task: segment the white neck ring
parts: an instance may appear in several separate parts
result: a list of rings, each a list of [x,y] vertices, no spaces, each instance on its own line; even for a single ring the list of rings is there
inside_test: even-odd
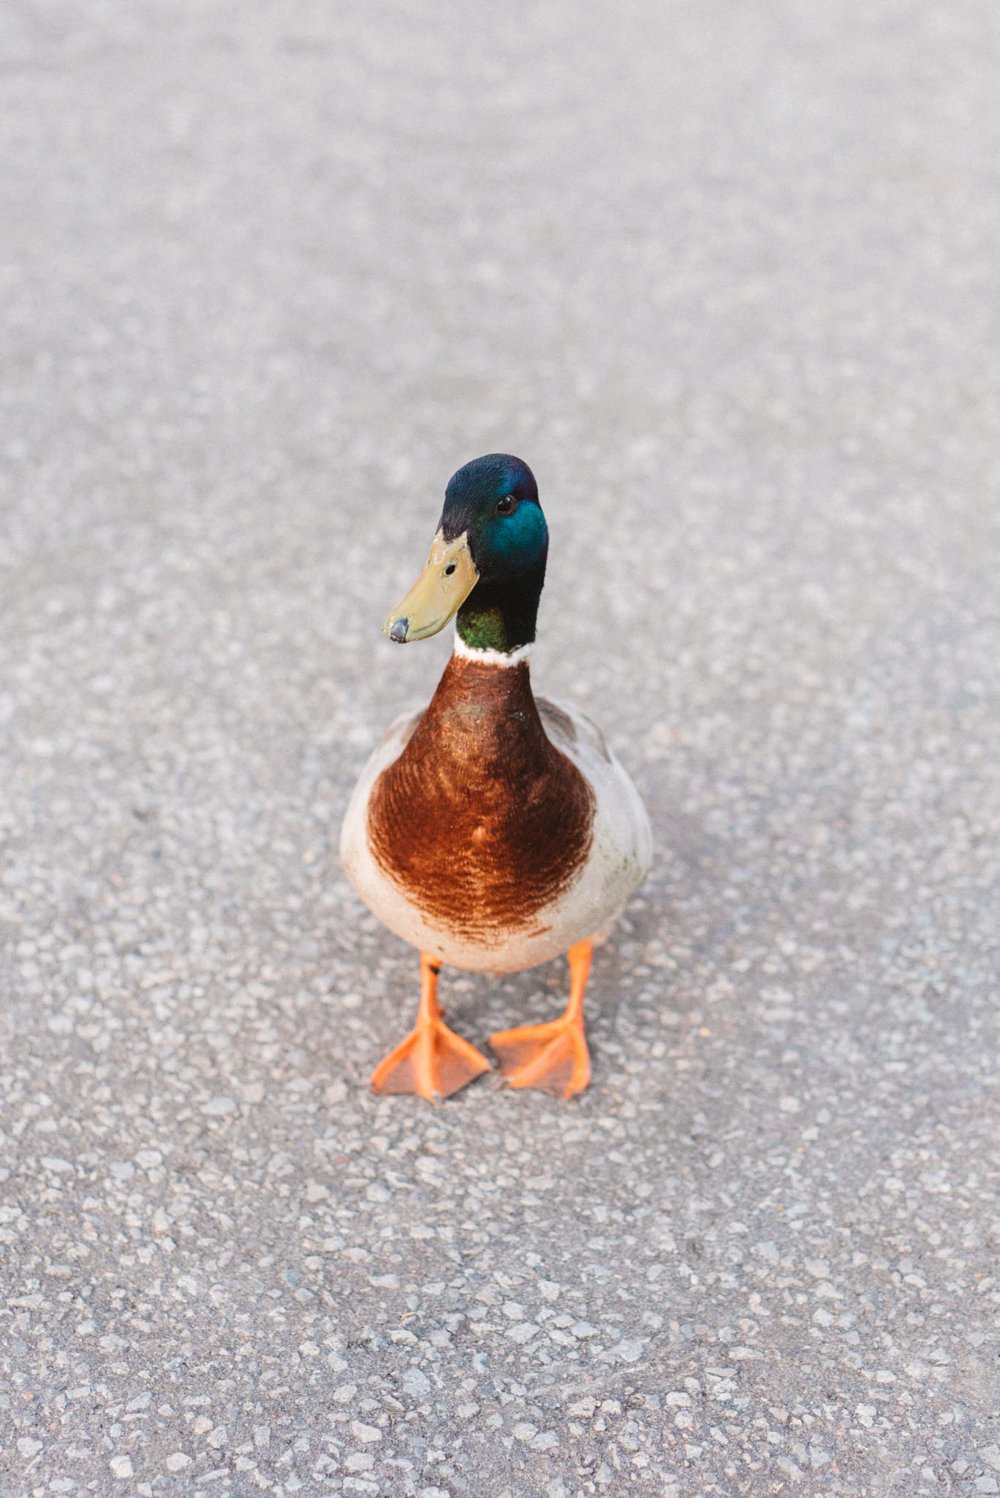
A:
[[[482,649],[471,646],[464,641],[456,630],[454,645],[454,655],[462,659],[473,661],[480,664],[504,668],[513,667],[528,659],[532,648],[531,642],[508,653],[488,648]]]

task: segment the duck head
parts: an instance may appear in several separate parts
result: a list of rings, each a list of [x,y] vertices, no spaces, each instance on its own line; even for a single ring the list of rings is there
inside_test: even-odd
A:
[[[474,649],[489,649],[509,653],[534,640],[538,604],[544,580],[549,535],[531,469],[517,457],[493,453],[466,464],[448,482],[443,509],[427,562],[415,585],[383,623],[383,633],[400,644],[438,633],[456,614],[456,628],[464,643]]]

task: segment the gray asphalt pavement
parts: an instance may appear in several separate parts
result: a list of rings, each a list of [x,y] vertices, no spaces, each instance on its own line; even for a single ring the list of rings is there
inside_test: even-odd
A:
[[[998,991],[1000,987],[1000,39],[992,0],[584,5],[168,1],[8,0],[0,20],[0,658],[0,922],[3,1034],[0,1157],[0,1492],[6,1495],[418,1495],[425,1497],[1000,1494]],[[395,650],[377,628],[424,561],[447,476],[466,459],[500,448],[536,470],[553,537],[534,681],[600,721],[649,803],[658,850],[653,875],[594,968],[589,1006],[595,1081],[574,1105],[482,1081],[441,1108],[368,1094],[368,1071],[413,1021],[418,963],[355,902],[334,856],[339,819],[362,760],[393,715],[430,695],[448,641]],[[559,963],[500,981],[445,972],[441,995],[467,1037],[557,1013],[568,977]]]

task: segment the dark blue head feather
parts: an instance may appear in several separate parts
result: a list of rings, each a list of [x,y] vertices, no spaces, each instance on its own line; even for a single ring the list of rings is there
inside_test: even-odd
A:
[[[534,570],[547,551],[547,530],[538,500],[537,484],[528,465],[518,458],[508,454],[490,454],[471,461],[456,472],[448,483],[440,525],[447,542],[467,533],[474,561],[484,577]]]
[[[489,454],[469,462],[454,474],[447,485],[442,521],[446,540],[450,540],[464,531],[469,531],[485,506],[495,503],[506,496],[538,505],[537,485],[530,469],[520,458],[505,454]]]
[[[480,580],[458,616],[459,633],[469,642],[507,650],[533,639],[539,598],[544,580],[548,545],[548,533],[533,474],[523,460],[508,454],[489,454],[466,464],[454,474],[447,486],[440,527],[447,542],[465,534]]]

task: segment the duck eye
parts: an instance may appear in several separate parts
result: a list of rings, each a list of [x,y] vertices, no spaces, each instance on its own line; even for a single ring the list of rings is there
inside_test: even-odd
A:
[[[498,500],[496,508],[498,514],[503,515],[507,515],[511,513],[515,507],[516,501],[514,495],[506,495]]]

